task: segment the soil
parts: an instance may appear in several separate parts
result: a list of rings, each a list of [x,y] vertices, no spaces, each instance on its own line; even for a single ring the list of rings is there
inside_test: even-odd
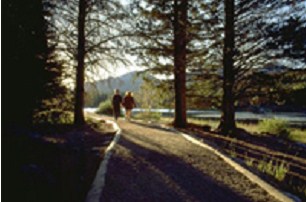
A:
[[[104,123],[98,123],[104,130],[91,126],[86,126],[77,129],[71,126],[39,126],[29,130],[17,130],[9,132],[8,137],[5,143],[7,147],[5,171],[3,190],[5,201],[46,202],[79,202],[83,201],[95,175],[96,171],[103,156],[103,153],[106,147],[111,141],[114,135],[111,126]]]

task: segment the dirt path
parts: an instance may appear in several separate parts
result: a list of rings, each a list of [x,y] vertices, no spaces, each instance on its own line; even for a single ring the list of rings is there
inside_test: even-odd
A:
[[[105,186],[100,201],[143,201],[147,202],[154,201],[158,202],[167,201],[183,202],[188,201],[213,201],[218,202],[231,201],[257,201],[272,202],[277,200],[255,184],[250,181],[244,176],[236,171],[217,156],[206,150],[187,141],[179,135],[170,131],[152,128],[148,126],[135,123],[128,123],[124,121],[119,121],[119,125],[123,130],[121,138],[115,148],[108,167]]]

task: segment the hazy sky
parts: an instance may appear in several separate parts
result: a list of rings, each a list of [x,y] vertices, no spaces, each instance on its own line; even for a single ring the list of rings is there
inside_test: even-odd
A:
[[[109,72],[108,70],[100,69],[97,74],[91,75],[92,79],[95,80],[105,79],[108,77],[117,77],[132,71],[137,71],[145,69],[136,65],[137,61],[136,62],[137,58],[129,55],[126,55],[127,59],[130,61],[130,65],[125,65],[121,64],[116,67],[109,67]],[[279,9],[278,14],[288,13],[288,17],[293,16],[299,13],[305,11],[306,13],[306,1],[302,0],[304,1],[296,1],[296,3],[293,7],[287,6]],[[121,0],[122,4],[126,5],[130,3],[132,1],[128,0]],[[302,15],[306,17],[306,15]]]
[[[95,75],[93,75],[94,78],[92,79],[96,80],[105,79],[109,77],[118,77],[129,72],[134,71],[139,71],[145,69],[138,66],[137,66],[136,62],[137,58],[134,56],[126,55],[126,57],[130,64],[126,65],[120,64],[116,66],[110,67],[109,66],[109,70],[103,68],[99,69],[99,73]]]

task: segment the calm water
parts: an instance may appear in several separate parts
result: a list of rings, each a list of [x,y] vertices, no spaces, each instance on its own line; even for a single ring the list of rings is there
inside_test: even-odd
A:
[[[288,121],[292,123],[306,124],[306,113],[296,112],[274,112],[256,113],[244,111],[238,111],[240,112],[236,112],[236,120],[245,120],[256,121],[264,119],[272,119],[270,118],[282,119]],[[190,117],[202,119],[216,119],[220,118],[221,114],[220,111],[214,110],[188,110],[187,113],[188,117]],[[160,113],[164,116],[173,116],[175,110],[171,109],[151,109],[152,112],[156,112]],[[133,110],[133,114],[146,111],[146,109],[136,108],[134,109]],[[98,108],[85,108],[85,111],[93,112]]]

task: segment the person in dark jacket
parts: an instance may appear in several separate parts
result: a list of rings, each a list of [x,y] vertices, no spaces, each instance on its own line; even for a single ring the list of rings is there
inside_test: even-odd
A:
[[[120,94],[119,95],[119,91],[120,90],[116,89],[115,88],[113,97],[112,99],[113,113],[115,121],[117,121],[117,120],[120,115],[120,106],[122,102],[122,98]]]
[[[126,112],[125,114],[126,120],[130,120],[131,116],[131,112],[134,107],[136,107],[136,106],[132,93],[133,92],[127,91],[125,97],[124,96],[122,105],[124,106]]]

